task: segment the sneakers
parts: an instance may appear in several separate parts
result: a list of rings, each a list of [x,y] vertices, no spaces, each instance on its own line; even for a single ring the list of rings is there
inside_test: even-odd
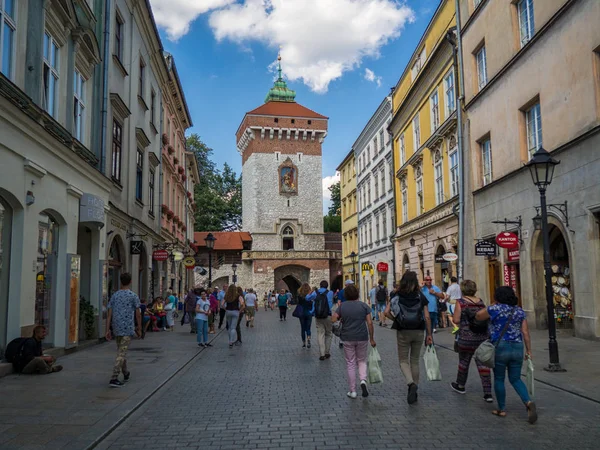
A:
[[[324,356],[320,356],[319,359],[321,361],[325,360],[327,358]]]
[[[212,347],[212,344],[210,343],[206,343],[205,346],[208,347]]]
[[[485,394],[483,398],[484,398],[484,402],[485,401],[488,403],[493,403],[493,398],[491,394]]]
[[[437,332],[437,328],[434,328],[433,331],[433,333],[436,333]]]
[[[249,320],[246,320],[246,327],[249,327]]]
[[[310,338],[307,342],[307,348],[311,348],[311,343]]]
[[[418,396],[418,387],[415,383],[411,383],[408,387],[407,403],[409,404],[413,404],[417,402]]]
[[[325,355],[325,359],[328,359],[332,356],[328,353],[326,354]]]
[[[357,397],[357,393],[355,392],[348,392],[347,395],[349,398],[356,399]]]
[[[302,348],[305,348],[306,346],[307,345],[303,342]]]
[[[459,327],[455,327],[452,331],[452,334],[456,334],[459,330]]]
[[[204,348],[207,346],[203,343],[198,343],[198,345],[200,348]]]
[[[131,374],[132,373],[128,372],[125,375],[125,373],[123,374],[124,378],[124,383],[128,382],[130,380],[130,376]]]
[[[109,386],[112,388],[120,388],[124,386],[124,383],[120,381],[117,379],[112,379],[111,381],[110,379]]]
[[[367,384],[366,380],[361,380],[360,385],[362,392],[362,397],[368,397],[369,393],[367,388]]]
[[[61,365],[54,365],[53,367],[52,365],[51,372],[60,372],[63,368],[63,366]]]
[[[454,391],[460,394],[465,394],[466,392],[466,391],[465,387],[461,387],[455,382],[451,382],[451,386]]]

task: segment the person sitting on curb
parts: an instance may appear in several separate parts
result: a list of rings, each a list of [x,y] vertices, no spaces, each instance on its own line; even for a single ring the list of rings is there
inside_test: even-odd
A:
[[[20,354],[15,362],[17,371],[24,374],[47,374],[61,371],[63,367],[60,365],[55,365],[56,360],[53,356],[43,355],[42,346],[42,342],[48,333],[45,326],[39,325],[34,328],[32,337],[26,340],[23,344]]]

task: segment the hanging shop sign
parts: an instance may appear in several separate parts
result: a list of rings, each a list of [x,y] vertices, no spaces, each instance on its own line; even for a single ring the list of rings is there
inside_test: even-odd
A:
[[[172,254],[175,262],[178,262],[183,260],[184,259],[184,255],[182,252],[178,251],[174,251]]]
[[[446,261],[450,262],[455,261],[458,259],[458,255],[454,253],[447,253],[443,255],[443,260]]]
[[[103,228],[105,224],[105,203],[103,199],[95,195],[84,193],[80,199],[79,218],[79,222],[86,224],[91,227],[96,228],[99,230]]]
[[[190,269],[194,268],[196,264],[196,261],[194,257],[186,257],[183,261],[185,268]]]
[[[436,262],[434,263],[443,263],[445,262],[444,255],[435,255],[434,261]]]
[[[373,265],[370,263],[362,263],[361,266],[362,275],[364,276],[368,271],[372,276],[373,274]]]
[[[503,269],[504,286],[510,286],[510,266],[506,264],[503,267],[504,271]]]
[[[153,253],[153,260],[158,261],[165,261],[169,258],[169,254],[167,250],[155,250]]]
[[[519,244],[519,238],[516,233],[506,232],[502,232],[496,236],[496,242],[500,247],[510,249],[518,248]]]
[[[388,264],[383,262],[381,262],[377,264],[377,271],[380,272],[388,272],[389,268]]]
[[[507,260],[510,262],[515,262],[520,260],[520,254],[519,249],[514,249],[512,250],[508,250],[508,255]]]
[[[143,241],[132,241],[134,240],[130,241],[130,251],[131,255],[141,255],[143,250]]]
[[[475,256],[496,256],[497,247],[494,242],[487,241],[483,240],[485,241],[480,241],[475,244]]]

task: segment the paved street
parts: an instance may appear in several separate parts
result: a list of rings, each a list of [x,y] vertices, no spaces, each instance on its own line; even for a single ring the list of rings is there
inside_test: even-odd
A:
[[[473,367],[465,396],[454,393],[448,386],[455,373],[456,355],[442,348],[439,352],[444,382],[427,382],[422,379],[418,405],[409,407],[405,400],[405,387],[397,364],[394,332],[376,326],[376,338],[384,366],[384,384],[371,387],[371,397],[352,400],[347,398],[345,367],[341,351],[335,348],[331,360],[320,362],[316,348],[301,349],[299,322],[293,318],[284,323],[279,322],[276,312],[260,312],[257,317],[255,329],[243,329],[244,346],[228,350],[225,332],[216,339],[214,348],[204,352],[178,376],[103,441],[98,448],[124,449],[134,448],[222,449],[281,448],[292,449],[383,448],[433,448],[466,449],[471,448],[526,449],[549,448],[596,448],[600,433],[597,422],[600,412],[599,404],[538,383],[536,397],[540,419],[535,426],[527,425],[525,411],[509,385],[508,390],[508,417],[502,420],[489,413],[494,406],[483,403],[478,377]]]

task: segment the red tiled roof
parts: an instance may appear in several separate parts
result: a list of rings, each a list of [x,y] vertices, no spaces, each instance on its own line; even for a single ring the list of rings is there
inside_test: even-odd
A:
[[[283,116],[294,117],[316,118],[321,119],[328,119],[327,117],[317,113],[295,102],[282,102],[270,101],[255,109],[247,113],[249,115]]]
[[[214,250],[222,251],[225,250],[243,250],[243,242],[253,241],[249,232],[211,232],[216,239],[215,242]],[[205,239],[209,232],[194,232],[194,238],[195,244],[201,249],[206,248]]]

